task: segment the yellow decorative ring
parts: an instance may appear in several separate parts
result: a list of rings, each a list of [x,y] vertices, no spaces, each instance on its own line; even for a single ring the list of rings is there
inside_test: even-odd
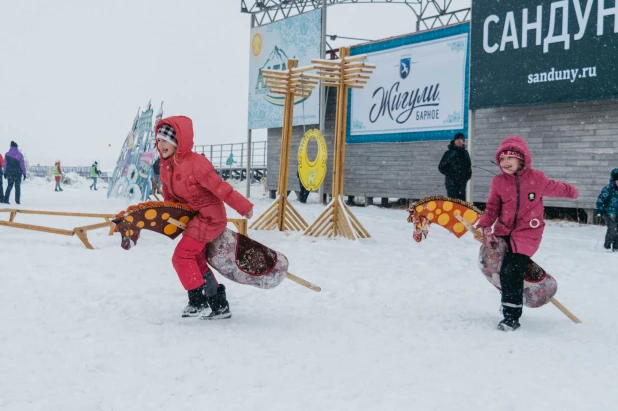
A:
[[[327,170],[327,161],[328,155],[326,142],[321,132],[315,128],[305,133],[300,143],[298,154],[298,171],[300,179],[304,187],[308,190],[317,190],[323,182],[325,178]],[[312,161],[309,160],[307,151],[309,142],[312,138],[316,141],[318,148],[316,158]]]

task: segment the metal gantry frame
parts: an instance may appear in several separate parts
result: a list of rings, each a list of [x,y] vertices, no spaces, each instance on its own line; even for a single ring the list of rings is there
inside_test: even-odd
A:
[[[414,14],[416,18],[416,31],[431,29],[470,20],[470,8],[456,9],[453,5],[453,0],[326,0],[326,5],[371,3],[376,4],[402,4],[407,6]],[[241,12],[252,14],[252,27],[260,26],[322,8],[323,0],[241,0]]]

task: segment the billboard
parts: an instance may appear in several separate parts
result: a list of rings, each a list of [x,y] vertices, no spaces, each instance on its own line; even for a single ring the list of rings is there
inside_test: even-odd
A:
[[[312,59],[320,59],[321,35],[321,10],[314,11],[251,29],[250,66],[248,118],[248,129],[275,128],[282,127],[284,96],[270,93],[261,72],[262,69],[275,70],[286,70],[288,59],[297,59],[299,68],[310,64]],[[308,98],[296,97],[294,110],[293,125],[314,124],[319,124],[319,91],[317,87]]]
[[[396,142],[451,139],[455,132],[467,133],[468,105],[469,23],[351,48],[351,55],[367,54],[367,62],[377,67],[362,90],[350,89],[350,107],[348,111],[347,143]]]
[[[470,109],[476,109],[509,106],[521,106],[541,104],[615,98],[618,94],[618,4],[608,0],[523,0],[511,1],[475,0],[472,9],[471,50],[471,82]]]

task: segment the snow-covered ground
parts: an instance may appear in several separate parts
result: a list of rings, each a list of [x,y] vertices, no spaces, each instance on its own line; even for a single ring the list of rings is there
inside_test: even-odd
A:
[[[363,241],[303,237],[300,233],[249,231],[252,237],[286,254],[290,261],[290,271],[323,287],[319,294],[288,281],[271,291],[223,281],[228,288],[228,297],[234,317],[230,321],[208,322],[179,317],[187,298],[170,262],[175,243],[148,230],[130,252],[121,249],[119,235],[109,236],[104,228],[87,234],[96,250],[88,250],[75,238],[0,226],[0,410],[176,410],[527,410],[609,410],[618,408],[618,332],[615,301],[618,290],[618,255],[603,251],[604,227],[550,221],[535,260],[555,276],[560,286],[556,298],[584,322],[576,326],[552,305],[523,311],[522,328],[513,334],[495,331],[499,319],[499,293],[484,279],[477,266],[478,245],[469,234],[459,239],[434,224],[427,239],[418,245],[412,239],[406,211],[373,207],[352,209],[373,237]],[[106,184],[91,192],[87,180],[54,193],[54,184],[41,179],[23,183],[21,209],[115,213],[127,207],[121,200],[106,201]],[[18,214],[15,221],[69,229],[97,222],[91,219]],[[310,224],[323,208],[312,193],[308,205],[298,203],[291,194],[292,203]],[[253,187],[256,217],[271,203],[260,186]]]

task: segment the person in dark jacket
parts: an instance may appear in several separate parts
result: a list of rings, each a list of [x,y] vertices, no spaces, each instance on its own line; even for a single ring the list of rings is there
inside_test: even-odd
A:
[[[298,171],[297,172],[297,177],[299,181],[300,188],[300,192],[299,193],[298,198],[301,203],[306,203],[310,192],[311,191],[307,190],[303,184]]]
[[[456,133],[453,139],[448,146],[448,151],[445,152],[439,164],[439,170],[445,177],[445,184],[447,192],[447,196],[455,199],[466,200],[466,185],[472,174],[470,157],[465,147],[465,136],[461,133]]]
[[[15,186],[15,202],[20,205],[21,183],[22,175],[25,180],[27,174],[23,156],[21,152],[19,151],[17,143],[11,140],[10,149],[5,155],[4,174],[7,180],[7,188],[4,197],[4,202],[9,204],[9,199],[13,186]]]
[[[4,159],[3,157],[0,153],[0,203],[4,203],[4,196],[3,181],[3,177]]]
[[[597,217],[603,217],[606,222],[607,228],[604,245],[604,249],[610,249],[615,252],[618,251],[618,223],[617,219],[618,211],[618,168],[616,168],[611,171],[610,178],[610,184],[604,187],[598,197],[596,205],[597,213]]]

